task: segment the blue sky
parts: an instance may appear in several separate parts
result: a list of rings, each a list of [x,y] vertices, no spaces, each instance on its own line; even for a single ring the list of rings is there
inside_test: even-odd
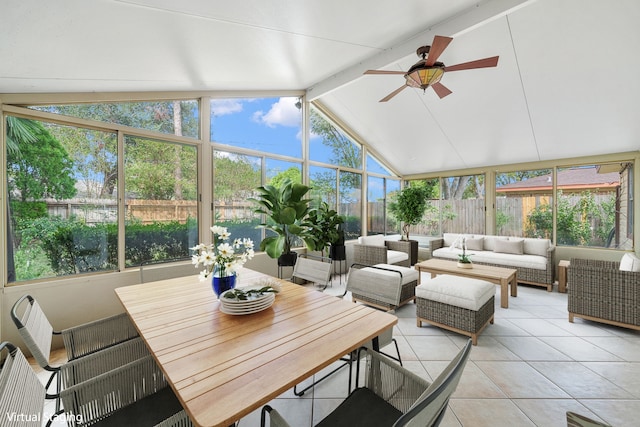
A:
[[[297,97],[279,97],[274,98],[245,98],[215,99],[211,101],[212,121],[211,137],[212,141],[238,147],[247,148],[300,158],[302,157],[301,112],[295,105]],[[312,134],[310,144],[310,155],[313,160],[330,163],[332,155],[331,149],[324,145],[321,138]],[[374,198],[382,197],[383,190],[379,185],[379,180],[373,180],[369,189],[370,196]],[[390,173],[370,158],[367,165],[368,171],[384,174]]]
[[[301,138],[301,111],[294,107],[298,97],[289,97],[285,98],[217,99],[211,101],[212,119],[211,139],[216,142],[239,147],[248,148],[301,158],[302,153]]]

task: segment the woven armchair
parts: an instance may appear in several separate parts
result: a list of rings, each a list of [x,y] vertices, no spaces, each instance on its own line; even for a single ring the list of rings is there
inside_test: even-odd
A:
[[[568,282],[568,301],[569,321],[573,322],[574,317],[579,317],[589,320],[633,329],[640,330],[640,272],[620,271],[620,262],[581,259],[573,258],[570,262],[567,272]]]
[[[471,350],[471,339],[466,344],[436,379],[431,383],[397,364],[388,358],[374,351],[366,351],[364,386],[358,388],[359,372],[356,373],[356,387],[342,404],[320,422],[316,427],[358,426],[395,427],[414,425],[419,426],[438,426],[442,420],[450,398],[458,384]],[[267,405],[262,408],[261,419],[261,426],[265,427],[268,413],[271,427],[289,427],[287,421],[272,407]],[[360,362],[358,358],[358,372]]]
[[[407,253],[407,259],[393,264],[408,267],[410,267],[411,257],[411,242],[398,240],[400,241],[385,241],[385,246],[370,245],[358,243],[354,244],[354,263],[366,265],[385,264],[391,264],[388,260],[387,251],[389,250]]]

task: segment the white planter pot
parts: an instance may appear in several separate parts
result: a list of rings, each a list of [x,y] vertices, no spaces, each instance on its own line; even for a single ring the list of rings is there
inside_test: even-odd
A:
[[[466,263],[458,262],[457,265],[458,268],[462,268],[469,269],[473,268],[473,264],[471,263]]]

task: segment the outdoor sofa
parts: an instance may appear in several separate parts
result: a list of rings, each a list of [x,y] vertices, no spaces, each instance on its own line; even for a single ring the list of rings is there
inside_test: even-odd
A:
[[[555,247],[549,239],[528,238],[471,234],[444,233],[442,238],[431,241],[431,249],[432,257],[457,261],[462,253],[463,239],[466,246],[466,251],[473,263],[517,269],[517,282],[545,287],[552,292],[555,274],[554,257]]]

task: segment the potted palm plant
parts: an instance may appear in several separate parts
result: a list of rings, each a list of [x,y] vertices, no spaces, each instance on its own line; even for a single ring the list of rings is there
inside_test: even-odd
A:
[[[298,255],[291,250],[296,237],[300,238],[310,250],[315,250],[315,238],[312,232],[313,225],[308,218],[310,209],[309,204],[311,200],[304,198],[310,189],[310,187],[286,179],[278,187],[271,185],[260,186],[255,190],[259,193],[259,197],[249,199],[259,206],[253,212],[266,215],[266,221],[259,226],[274,233],[265,237],[260,243],[260,250],[264,251],[272,258],[277,258],[280,266],[294,266]]]

